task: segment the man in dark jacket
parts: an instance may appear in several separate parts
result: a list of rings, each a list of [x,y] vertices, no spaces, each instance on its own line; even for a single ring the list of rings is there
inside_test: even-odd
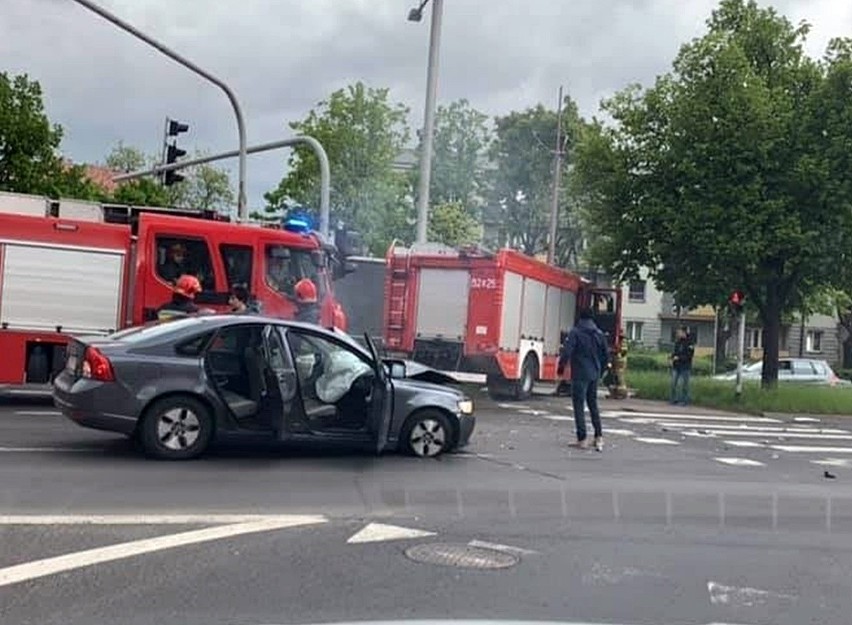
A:
[[[588,446],[585,419],[585,404],[588,404],[594,430],[595,450],[602,451],[603,447],[601,419],[597,401],[598,381],[609,363],[607,346],[604,334],[594,323],[592,310],[585,309],[580,312],[578,324],[570,331],[563,344],[556,372],[561,376],[567,363],[571,365],[571,378],[572,400],[576,429],[577,441],[572,445],[585,450]]]
[[[162,305],[156,312],[158,321],[166,321],[199,313],[199,309],[195,303],[195,298],[197,294],[201,293],[202,289],[201,285],[197,277],[190,275],[183,275],[178,278],[174,287],[172,297],[170,301]]]
[[[671,403],[685,405],[689,404],[689,384],[694,351],[694,343],[688,333],[687,328],[682,326],[677,330],[676,339],[671,357],[672,369]]]

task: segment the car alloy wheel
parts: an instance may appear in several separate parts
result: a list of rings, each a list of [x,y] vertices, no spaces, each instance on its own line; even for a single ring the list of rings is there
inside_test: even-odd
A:
[[[197,442],[200,432],[200,422],[198,416],[188,408],[175,408],[160,415],[157,422],[157,432],[160,442],[167,448],[175,451],[190,448]]]
[[[145,452],[154,457],[173,460],[188,459],[198,456],[207,448],[213,432],[213,421],[209,409],[200,401],[190,396],[174,396],[164,398],[153,403],[146,412],[140,427],[141,441]]]
[[[406,433],[404,438],[408,451],[412,454],[419,457],[435,457],[448,450],[451,444],[452,431],[448,421],[444,415],[434,411],[424,411],[414,417],[409,427],[406,428]]]

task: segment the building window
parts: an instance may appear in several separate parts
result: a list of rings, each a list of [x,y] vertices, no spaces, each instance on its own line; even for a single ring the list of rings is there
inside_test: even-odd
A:
[[[822,345],[821,345],[823,333],[822,331],[808,330],[806,334],[806,351],[810,353],[818,353],[822,351]]]
[[[646,280],[630,281],[628,293],[628,302],[645,302],[646,296]]]
[[[763,331],[760,327],[756,329],[751,329],[747,331],[746,340],[746,344],[747,348],[752,349],[762,349],[763,345]]]
[[[626,338],[632,342],[641,342],[643,338],[643,322],[633,321],[628,321],[626,324]]]

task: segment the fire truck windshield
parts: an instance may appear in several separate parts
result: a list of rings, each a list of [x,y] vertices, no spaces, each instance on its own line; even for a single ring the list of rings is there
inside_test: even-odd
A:
[[[326,287],[325,280],[320,275],[321,263],[317,261],[317,255],[310,249],[297,248],[280,245],[267,245],[265,249],[265,275],[267,284],[281,293],[291,297],[294,295],[294,285],[303,278],[311,278],[318,290],[318,295],[322,298],[325,294]]]

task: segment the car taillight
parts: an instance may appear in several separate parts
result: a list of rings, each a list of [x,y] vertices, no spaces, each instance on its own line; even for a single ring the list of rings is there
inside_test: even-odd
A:
[[[84,360],[82,366],[82,377],[100,381],[114,381],[114,375],[112,365],[106,356],[94,347],[87,347],[84,354]]]

